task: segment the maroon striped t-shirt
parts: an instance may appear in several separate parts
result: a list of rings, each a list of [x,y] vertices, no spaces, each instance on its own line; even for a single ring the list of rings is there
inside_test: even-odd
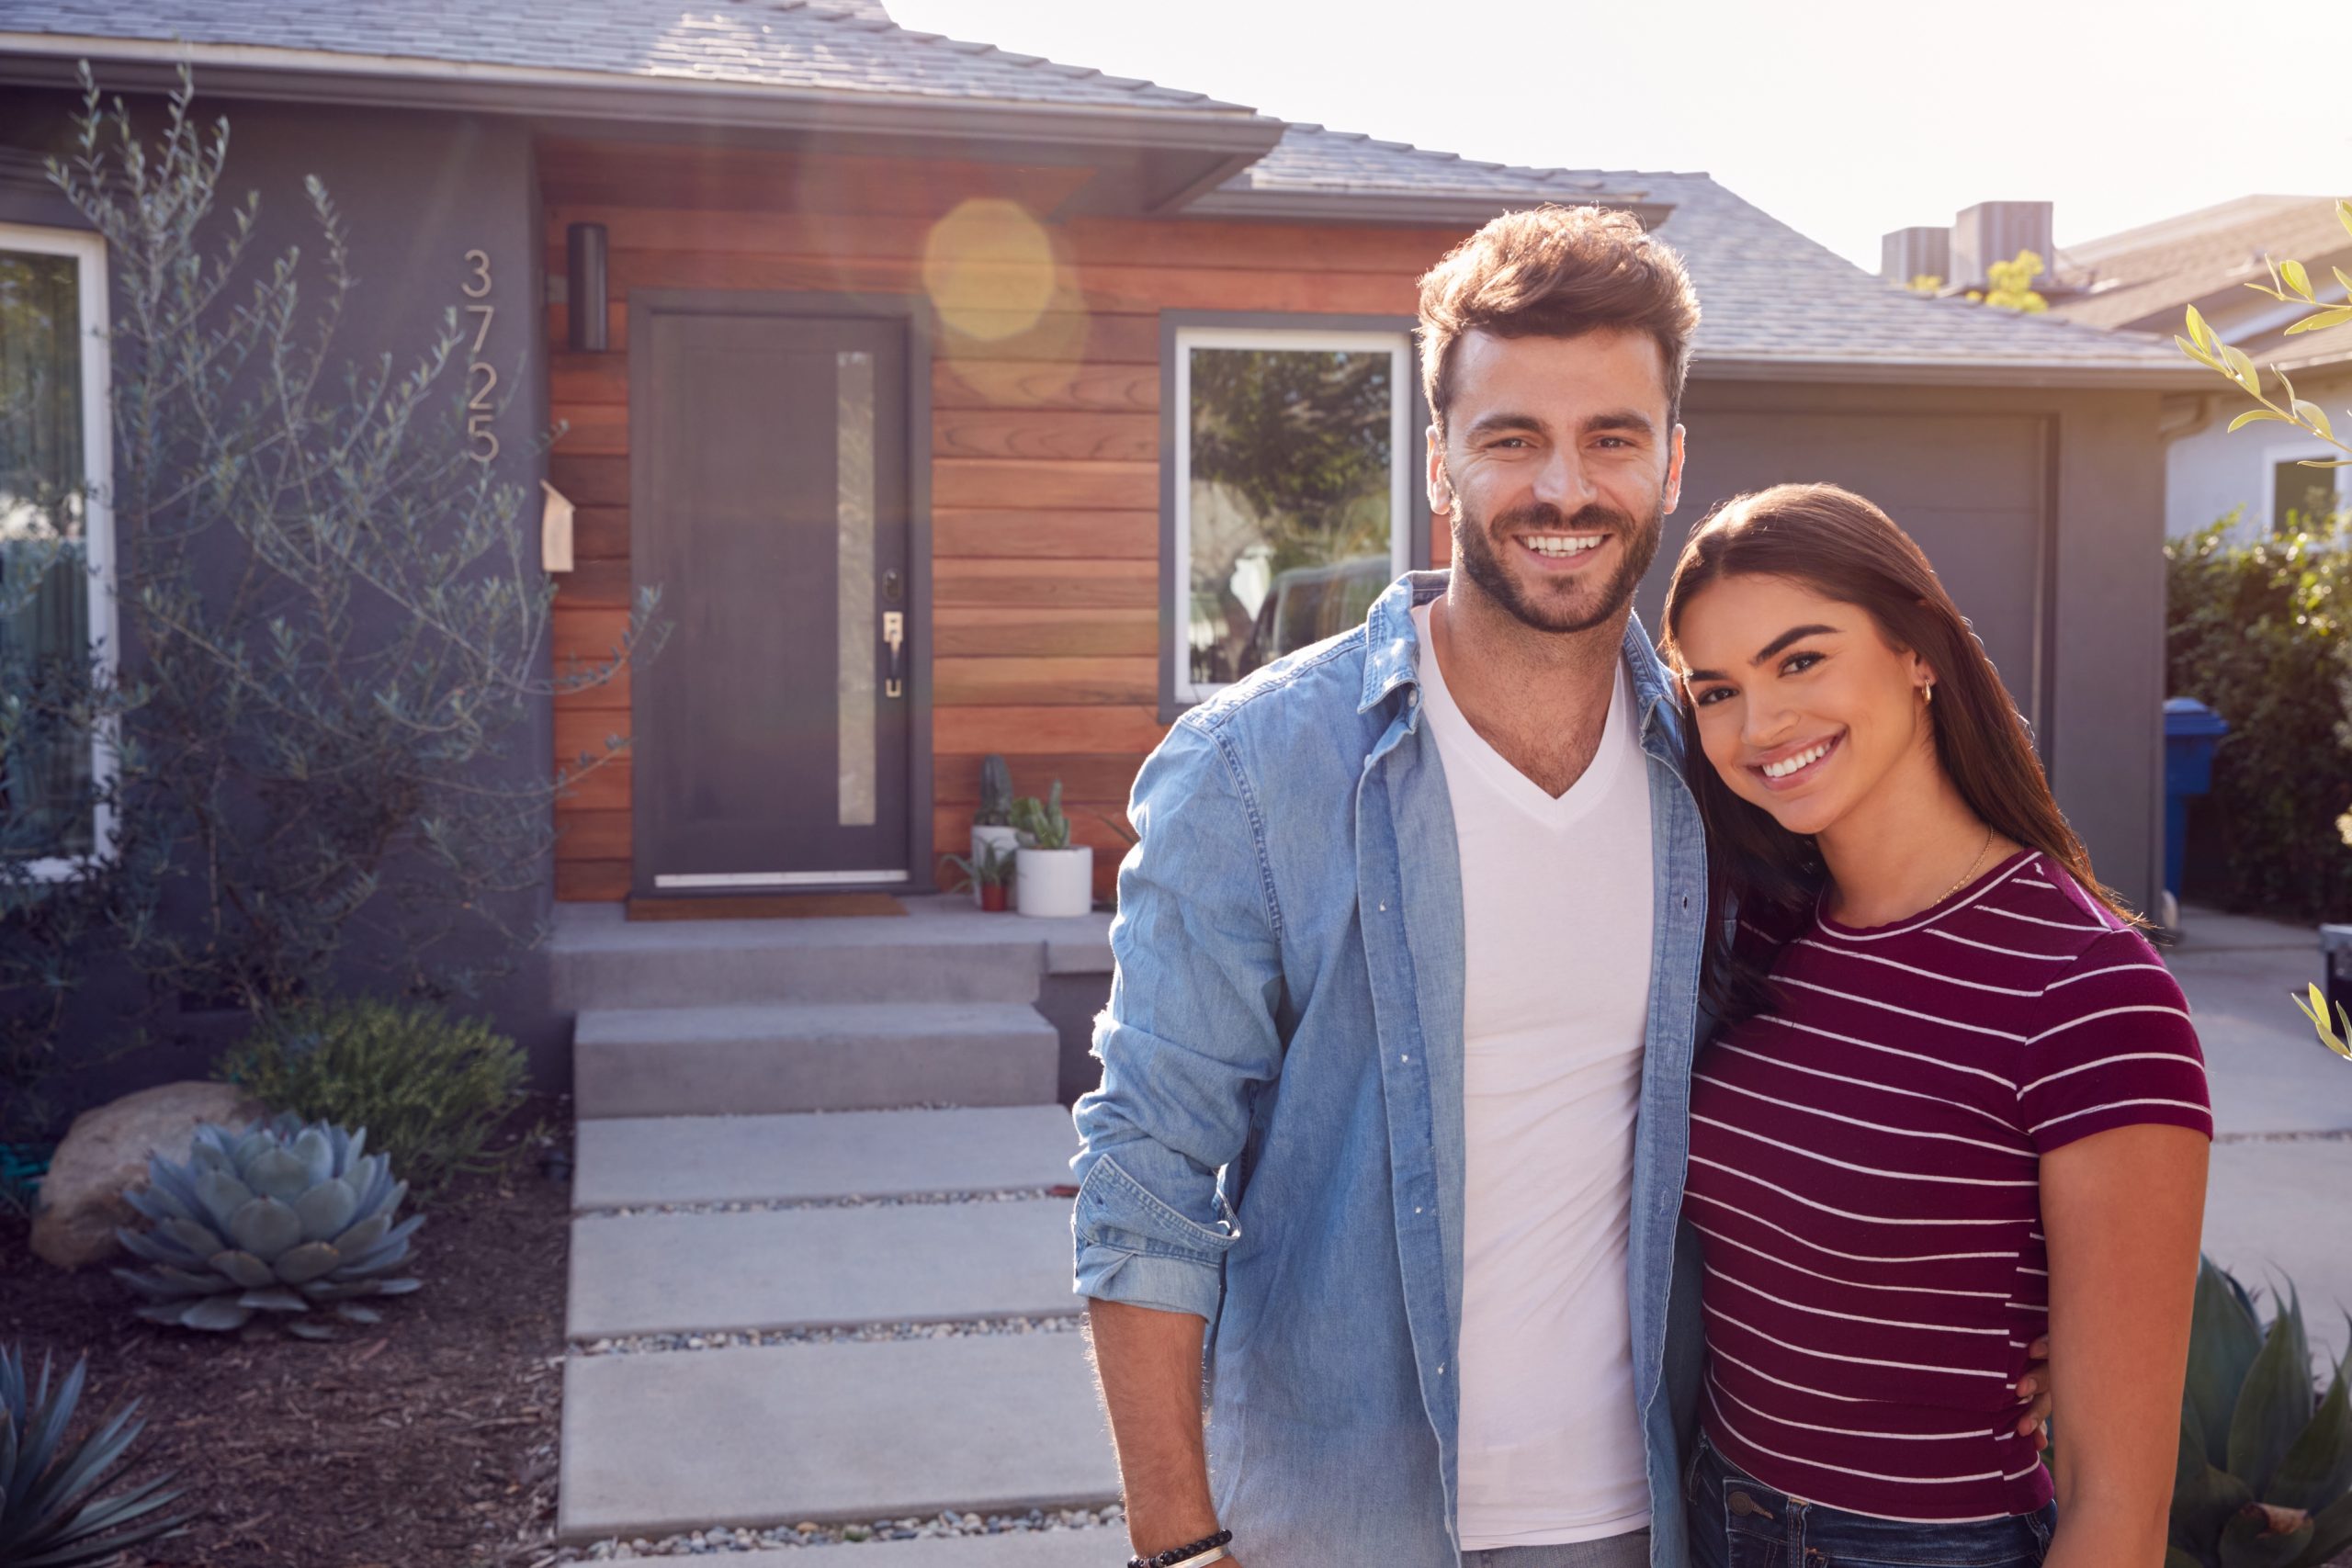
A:
[[[1708,1435],[1730,1462],[1782,1493],[1853,1512],[1906,1520],[1953,1521],[2032,1512],[2052,1495],[2030,1439],[2013,1435],[2027,1346],[2046,1327],[2048,1265],[2040,1219],[2038,1156],[2078,1138],[2129,1123],[2165,1122],[2212,1133],[2204,1065],[2181,992],[2148,944],[2044,855],[2027,851],[1918,917],[1862,931],[1818,915],[1779,933],[1743,923],[1743,942],[1781,942],[1771,964],[1776,1000],[1705,1048],[1694,1074],[1686,1217],[1701,1234],[1709,1373],[1702,1413]]]

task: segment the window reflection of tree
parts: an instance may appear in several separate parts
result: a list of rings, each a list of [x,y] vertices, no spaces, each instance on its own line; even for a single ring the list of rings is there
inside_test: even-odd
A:
[[[47,686],[79,675],[74,666],[88,657],[88,585],[81,544],[84,476],[78,265],[73,256],[0,252],[0,671],[7,683]],[[66,807],[88,783],[87,732],[58,733],[55,727],[25,717],[0,753],[0,813],[24,811],[29,822],[46,819],[60,853],[88,849],[88,823]]]
[[[1224,684],[1295,644],[1289,636],[1265,637],[1259,626],[1261,610],[1285,572],[1355,560],[1384,578],[1391,551],[1390,480],[1393,358],[1385,352],[1197,348],[1191,351],[1190,588],[1192,679],[1201,684]]]

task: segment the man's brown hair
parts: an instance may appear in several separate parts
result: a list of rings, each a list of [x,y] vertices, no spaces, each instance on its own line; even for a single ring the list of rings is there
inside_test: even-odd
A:
[[[1502,337],[1573,336],[1611,328],[1647,333],[1659,344],[1666,370],[1669,423],[1676,421],[1700,313],[1697,299],[1679,255],[1654,238],[1628,213],[1589,207],[1548,206],[1498,217],[1451,252],[1420,279],[1419,317],[1424,396],[1441,430],[1444,429],[1455,344],[1463,334],[1476,328]]]

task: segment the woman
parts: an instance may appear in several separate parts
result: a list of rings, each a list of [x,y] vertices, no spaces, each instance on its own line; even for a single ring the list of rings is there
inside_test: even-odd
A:
[[[1694,1073],[1686,1216],[1701,1238],[1709,1369],[1688,1490],[1697,1568],[1824,1568],[1885,1563],[2152,1568],[2163,1561],[2211,1122],[2203,1064],[2181,994],[2061,816],[1999,677],[1917,546],[1869,502],[1831,486],[1782,486],[1727,502],[1694,533],[1678,563],[1666,609],[1669,655],[1681,679],[1719,908],[1736,909],[1736,934],[1710,954],[1710,985],[1725,1020]],[[2046,1321],[2062,1482],[2054,1488],[2021,1424],[2016,1385]]]

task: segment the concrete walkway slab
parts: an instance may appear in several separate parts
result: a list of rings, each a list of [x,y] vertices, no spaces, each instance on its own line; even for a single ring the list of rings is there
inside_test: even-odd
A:
[[[2290,1280],[2300,1292],[2314,1350],[2324,1345],[2337,1358],[2346,1350],[2346,1312],[2352,1311],[2352,1137],[2220,1143],[2213,1151],[2205,1221],[2204,1251],[2254,1290]],[[2352,1064],[2336,1063],[2346,1078],[2352,1078]]]
[[[573,1054],[575,1110],[581,1118],[777,1112],[894,1108],[934,1101],[962,1105],[1050,1104],[1057,1084],[1059,1039],[1053,1026],[1026,1003],[917,1001],[876,1003],[828,1002],[605,1009],[581,1012],[575,1022]]]
[[[657,1536],[718,1524],[756,1527],[933,1515],[947,1508],[988,1514],[1114,1501],[1118,1486],[1111,1442],[1097,1404],[1080,1336],[1067,1333],[876,1343],[849,1343],[570,1359],[564,1381],[559,1537],[572,1542],[614,1535]]]
[[[2352,1130],[2352,1066],[2327,1053],[2290,1000],[2321,976],[2316,929],[2192,908],[2184,910],[2181,941],[2163,956],[2187,995],[2208,1062],[2218,1133],[2224,1134]]]
[[[991,1191],[1064,1185],[1078,1145],[1069,1112],[1056,1104],[947,1110],[582,1120],[577,1126],[573,1204],[582,1210],[669,1203],[763,1201],[952,1191]]]
[[[808,1553],[828,1551],[828,1547],[775,1549],[715,1556],[718,1568],[1115,1568],[1131,1551],[1123,1525],[1090,1529],[1004,1532],[993,1535],[858,1543],[855,1562]]]
[[[572,1222],[568,1305],[569,1335],[574,1340],[638,1334],[734,1331],[1075,1314],[1082,1303],[1071,1292],[1070,1201],[1048,1199],[948,1204],[834,1207],[705,1213],[590,1216]]]

